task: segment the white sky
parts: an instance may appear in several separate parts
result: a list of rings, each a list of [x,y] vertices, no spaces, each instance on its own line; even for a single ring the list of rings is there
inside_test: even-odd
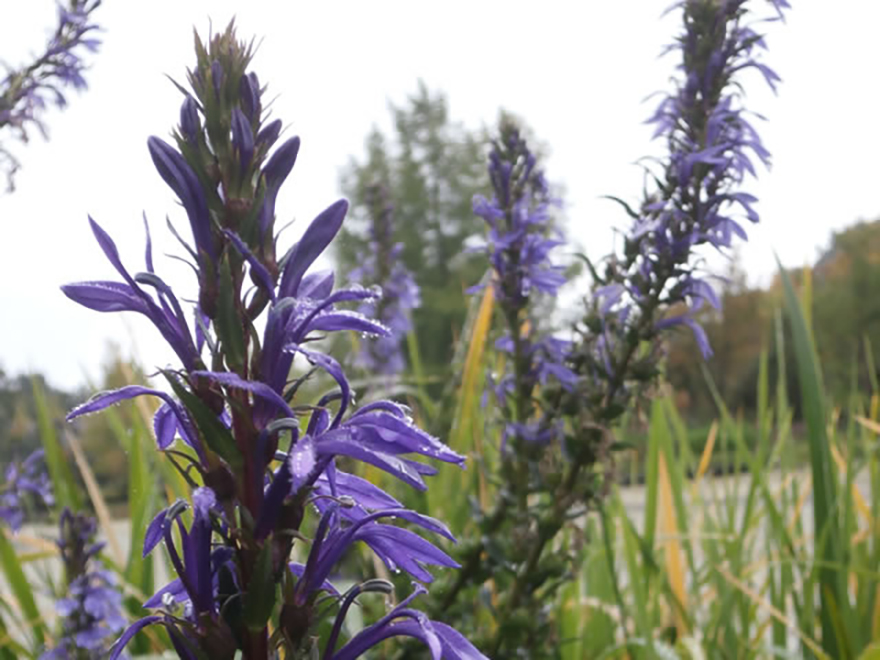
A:
[[[448,95],[452,116],[475,128],[495,120],[500,106],[521,115],[553,150],[545,166],[549,178],[565,186],[570,233],[596,257],[608,251],[611,226],[623,227],[626,219],[602,194],[637,199],[642,179],[634,160],[657,150],[643,121],[654,106],[643,97],[667,86],[675,59],[656,57],[678,28],[677,14],[658,19],[670,0],[545,1],[541,3],[447,0],[443,2],[224,2],[155,0],[151,2],[106,1],[95,17],[105,29],[103,46],[88,74],[89,92],[71,96],[69,109],[46,114],[52,140],[37,138],[18,152],[23,164],[13,195],[0,195],[0,363],[6,371],[40,370],[56,385],[71,387],[94,375],[111,339],[149,366],[174,361],[147,320],[91,312],[68,301],[57,288],[67,281],[115,278],[87,228],[89,212],[112,234],[131,270],[143,269],[142,210],[151,221],[157,254],[178,248],[163,226],[167,212],[187,236],[186,216],[153,168],[145,145],[148,135],[167,137],[177,118],[181,97],[163,74],[182,80],[192,60],[192,25],[206,34],[209,16],[219,30],[235,13],[240,35],[264,38],[253,68],[278,98],[273,109],[304,142],[297,164],[278,202],[279,223],[297,217],[290,241],[314,215],[338,197],[338,173],[351,156],[363,153],[363,140],[373,123],[389,129],[387,102],[403,103],[420,78]],[[876,26],[880,24],[880,3],[870,0],[797,0],[786,24],[769,27],[770,64],[784,79],[776,98],[754,76],[747,80],[750,108],[769,117],[759,130],[774,156],[774,168],[746,188],[760,197],[761,226],[748,228],[751,242],[740,251],[752,282],[767,283],[774,272],[773,249],[786,265],[799,265],[814,257],[836,228],[879,216],[880,80],[876,68]],[[40,49],[55,19],[51,0],[0,0],[0,56],[15,65]],[[188,280],[185,268],[159,256],[157,270],[185,294]]]

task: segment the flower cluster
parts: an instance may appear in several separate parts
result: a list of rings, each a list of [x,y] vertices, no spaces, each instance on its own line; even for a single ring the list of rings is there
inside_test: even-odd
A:
[[[56,610],[63,622],[61,638],[54,648],[43,653],[39,660],[97,659],[106,657],[109,647],[126,623],[121,611],[122,596],[117,586],[115,574],[109,570],[94,567],[96,556],[105,544],[93,542],[96,531],[96,524],[93,518],[83,514],[73,514],[66,507],[60,517],[60,537],[57,542],[65,571],[67,587],[66,596],[56,601]]]
[[[569,581],[575,554],[559,537],[567,521],[581,516],[602,497],[609,482],[614,427],[626,411],[634,409],[655,382],[662,353],[661,332],[673,326],[690,326],[704,355],[711,353],[706,336],[693,316],[703,304],[718,305],[717,296],[698,268],[700,247],[727,250],[736,236],[746,238],[740,220],[758,221],[754,197],[739,189],[747,175],[755,175],[754,158],[766,164],[769,158],[743,106],[740,71],[756,69],[772,87],[780,79],[760,59],[766,43],[748,20],[748,0],[683,0],[674,6],[682,10],[684,30],[670,49],[682,53],[681,75],[672,94],[665,96],[651,119],[669,152],[648,179],[656,183],[637,210],[616,197],[633,220],[622,254],[609,256],[599,269],[587,260],[596,284],[583,318],[575,328],[574,342],[556,347],[550,386],[542,386],[537,414],[531,390],[540,379],[532,351],[534,327],[524,313],[530,291],[554,293],[562,280],[559,271],[547,265],[546,254],[553,245],[546,228],[546,188],[541,178],[529,179],[535,165],[509,128],[496,145],[489,167],[496,199],[478,199],[474,209],[490,223],[490,239],[486,249],[495,273],[493,287],[506,320],[507,334],[497,346],[512,356],[512,372],[501,381],[502,407],[510,437],[541,441],[547,438],[530,427],[538,413],[544,421],[537,429],[562,436],[561,451],[529,451],[533,445],[521,441],[522,453],[541,460],[516,464],[502,456],[495,479],[502,485],[491,510],[478,517],[479,536],[461,556],[463,566],[439,607],[447,611],[467,586],[483,587],[490,578],[495,590],[491,612],[497,628],[490,640],[477,640],[496,657],[556,658],[547,643],[555,633],[545,604],[555,588]],[[780,19],[787,0],[770,0]]]
[[[546,399],[546,392],[572,392],[579,380],[568,365],[571,343],[546,333],[541,317],[549,301],[565,282],[564,269],[551,261],[551,251],[563,243],[561,232],[554,226],[550,209],[554,204],[546,179],[514,120],[504,117],[490,153],[488,170],[494,194],[491,199],[476,195],[473,202],[474,212],[486,221],[488,228],[486,244],[475,249],[487,256],[492,273],[470,291],[489,287],[485,295],[493,296],[504,319],[504,333],[494,344],[506,356],[503,374],[491,376],[503,426],[501,454],[497,474],[489,478],[501,484],[490,511],[480,511],[475,520],[479,530],[476,541],[461,549],[462,570],[439,589],[444,598],[435,605],[435,611],[452,612],[470,624],[472,609],[455,607],[462,592],[461,604],[489,596],[462,591],[470,586],[479,588],[490,575],[499,598],[493,598],[492,615],[497,625],[476,627],[467,632],[494,657],[553,657],[559,641],[549,631],[546,603],[550,601],[560,567],[565,571],[569,560],[564,552],[558,553],[553,567],[537,563],[540,555],[529,557],[527,544],[535,534],[536,520],[549,521],[544,495],[552,495],[553,483],[559,480],[557,466],[565,430],[563,421]],[[515,621],[508,614],[515,609],[519,613]]]
[[[492,200],[479,195],[474,200],[474,211],[488,223],[488,239],[483,249],[493,268],[491,285],[507,322],[506,333],[496,343],[496,348],[511,356],[513,368],[499,378],[496,389],[497,398],[507,413],[506,435],[533,444],[545,444],[559,433],[558,424],[546,418],[535,418],[531,400],[536,387],[551,378],[570,389],[576,381],[576,376],[565,364],[570,343],[540,333],[535,306],[537,294],[554,296],[565,281],[562,267],[552,263],[550,257],[552,249],[563,244],[561,232],[552,225],[550,209],[553,203],[545,177],[517,127],[511,120],[504,120],[489,157],[489,173],[494,192]],[[479,284],[470,291],[482,288]]]
[[[387,375],[399,374],[407,365],[401,349],[401,343],[412,328],[412,310],[420,305],[420,290],[412,274],[400,259],[404,244],[394,242],[393,207],[389,200],[386,188],[378,183],[368,187],[366,198],[370,223],[370,241],[362,265],[350,273],[349,278],[366,286],[379,286],[383,293],[377,301],[367,301],[358,308],[359,313],[379,321],[388,329],[388,333],[363,342],[356,361],[359,367],[369,372]]]
[[[54,502],[50,478],[45,470],[44,460],[44,451],[36,450],[21,463],[10,463],[7,467],[5,475],[5,481],[0,488],[0,519],[14,531],[18,531],[23,523],[25,516],[25,503],[29,497],[50,507]]]
[[[162,371],[172,393],[135,385],[97,395],[70,413],[70,419],[136,396],[153,395],[164,401],[153,421],[159,449],[175,448],[175,462],[193,486],[191,502],[180,500],[158,514],[145,533],[144,555],[163,542],[177,577],[144,604],[157,612],[134,623],[112,649],[111,660],[147,625],[164,626],[180,658],[234,658],[238,649],[246,660],[267,660],[283,648],[288,657],[356,658],[386,637],[404,635],[423,641],[435,659],[483,658],[460,634],[410,608],[408,601],[343,644],[344,620],[350,606],[361,593],[388,592],[388,583],[368,580],[341,595],[330,581],[350,547],[362,542],[393,571],[403,570],[421,583],[431,582],[430,566],[453,567],[458,565],[431,541],[397,523],[406,523],[436,537],[453,538],[443,523],[407,509],[381,489],[336,465],[337,456],[373,465],[419,490],[436,470],[418,457],[461,465],[465,459],[414,425],[405,408],[387,400],[356,408],[351,387],[337,359],[312,347],[315,340],[340,331],[388,335],[385,325],[338,305],[376,300],[379,291],[359,285],[335,288],[333,272],[310,269],[339,231],[349,206],[344,199],[333,203],[308,226],[297,244],[276,257],[275,200],[297,157],[300,140],[294,136],[272,150],[282,130],[280,121],[265,121],[262,101],[265,90],[249,67],[252,48],[238,41],[232,26],[205,44],[196,38],[197,66],[188,73],[192,92],[184,99],[174,146],[154,137],[147,144],[158,172],[182,202],[192,233],[192,244],[184,242],[198,276],[199,296],[191,325],[179,299],[154,270],[148,234],[145,272],[130,274],[110,236],[90,218],[96,241],[122,280],[85,282],[62,287],[68,298],[100,312],[135,311],[149,318],[179,357],[183,369]],[[320,371],[335,385],[314,403],[302,400],[301,385]],[[289,379],[297,357],[306,367],[301,377]],[[295,546],[302,563],[290,560]],[[318,518],[305,524],[312,510]]]
[[[45,134],[45,128],[39,114],[51,103],[62,109],[68,103],[63,91],[67,86],[82,91],[87,85],[84,77],[85,63],[82,58],[83,50],[96,52],[100,42],[95,36],[99,26],[92,22],[92,13],[101,5],[101,0],[70,0],[69,7],[58,6],[58,25],[46,47],[45,52],[27,67],[11,71],[0,83],[0,129],[8,126],[13,129],[21,140],[28,141],[28,126],[33,125]],[[10,160],[13,170],[17,168],[17,162],[6,149],[0,149],[1,153]]]
[[[654,331],[682,324],[690,328],[705,358],[713,353],[705,333],[693,317],[706,302],[717,308],[720,304],[711,286],[691,265],[694,249],[704,244],[722,250],[731,247],[734,237],[748,239],[741,219],[757,224],[756,197],[739,189],[747,174],[756,175],[753,158],[769,165],[769,152],[764,148],[743,104],[738,74],[747,69],[757,70],[775,92],[778,75],[759,58],[767,43],[747,20],[749,0],[686,0],[675,5],[683,10],[684,30],[667,50],[680,52],[682,59],[675,91],[663,98],[649,121],[655,128],[654,136],[666,141],[668,153],[656,190],[646,197],[639,213],[629,210],[635,221],[626,243],[624,260],[611,266],[605,287],[599,290],[603,309],[625,317],[635,308],[642,317],[651,309],[685,303],[688,310],[655,322]],[[786,0],[769,0],[777,12],[771,20],[777,20],[789,5]]]

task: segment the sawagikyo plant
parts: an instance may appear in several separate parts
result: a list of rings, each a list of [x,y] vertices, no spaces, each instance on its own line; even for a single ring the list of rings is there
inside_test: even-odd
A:
[[[433,580],[428,566],[455,567],[456,563],[442,550],[408,526],[434,537],[453,538],[443,523],[406,508],[375,485],[335,465],[338,457],[369,463],[419,490],[437,469],[416,459],[422,457],[460,465],[465,459],[414,425],[405,408],[389,400],[358,407],[339,361],[313,346],[317,339],[342,330],[386,336],[388,329],[377,321],[339,306],[378,298],[380,291],[358,285],[335,288],[333,272],[310,270],[339,230],[349,206],[345,200],[334,202],[308,226],[298,243],[279,253],[275,228],[275,201],[297,158],[300,140],[293,136],[276,147],[282,128],[280,120],[268,121],[263,106],[265,88],[249,68],[252,47],[238,40],[231,26],[205,44],[196,38],[197,65],[191,70],[173,146],[154,136],[147,143],[158,172],[179,198],[190,223],[193,244],[185,244],[199,283],[198,303],[190,313],[155,271],[148,234],[145,271],[132,274],[123,264],[113,240],[93,219],[89,221],[98,244],[118,274],[119,280],[83,282],[62,287],[71,299],[98,312],[135,311],[148,317],[180,358],[180,368],[161,370],[171,393],[134,385],[98,395],[69,414],[70,419],[139,395],[153,395],[164,401],[154,420],[156,441],[192,484],[191,502],[177,501],[156,516],[145,534],[144,554],[162,543],[178,576],[144,604],[155,612],[129,626],[109,656],[114,659],[137,632],[150,625],[164,626],[180,658],[275,658],[282,648],[286,657],[345,660],[358,657],[387,637],[406,635],[422,641],[435,659],[484,658],[460,633],[410,607],[411,599],[425,590],[421,585],[387,615],[355,634],[345,630],[345,616],[360,594],[388,593],[391,585],[381,580],[358,581],[343,594],[331,582],[348,550],[360,541],[394,571],[405,571],[421,584]],[[302,383],[321,371],[336,387],[315,402],[302,398]],[[305,368],[301,377],[290,379],[295,360]]]

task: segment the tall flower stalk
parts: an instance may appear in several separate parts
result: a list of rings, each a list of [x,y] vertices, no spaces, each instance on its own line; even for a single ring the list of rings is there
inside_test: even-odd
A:
[[[506,422],[504,434],[514,446],[503,454],[506,461],[513,461],[530,446],[542,446],[557,438],[559,429],[553,422],[536,410],[535,392],[539,385],[553,379],[570,387],[577,377],[563,365],[568,344],[544,333],[536,304],[541,296],[554,296],[565,282],[564,269],[551,261],[551,251],[564,243],[561,231],[552,225],[551,210],[553,203],[545,176],[515,124],[510,120],[503,120],[499,135],[489,156],[489,173],[495,195],[491,200],[478,196],[474,202],[474,210],[488,225],[488,239],[485,249],[493,270],[491,284],[505,321],[505,333],[496,343],[496,347],[511,357],[511,366],[496,383],[496,395]]]
[[[725,252],[736,237],[747,238],[741,221],[757,222],[756,198],[741,189],[747,174],[756,175],[754,160],[770,161],[742,101],[742,72],[755,69],[773,89],[780,78],[760,59],[766,43],[749,19],[754,0],[684,0],[673,7],[682,12],[683,30],[668,50],[681,55],[674,92],[664,96],[650,121],[656,128],[655,137],[665,140],[668,152],[650,178],[655,184],[636,209],[618,199],[633,221],[621,252],[590,268],[596,284],[569,350],[562,351],[565,373],[542,386],[539,427],[560,436],[559,451],[541,454],[542,463],[501,461],[500,494],[492,509],[481,516],[477,538],[462,554],[462,571],[441,594],[438,610],[447,610],[467,587],[481,587],[490,577],[498,591],[491,612],[497,630],[478,644],[493,657],[556,657],[545,642],[554,635],[545,607],[549,593],[570,578],[571,559],[561,539],[566,522],[598,504],[607,486],[614,424],[648,393],[659,372],[663,333],[678,326],[691,329],[704,356],[711,356],[711,348],[694,315],[705,304],[717,306],[718,299],[700,268],[702,246]],[[512,226],[502,206],[478,201],[477,208],[492,224],[490,256],[509,335],[499,346],[512,355],[514,370],[502,390],[513,394],[516,426],[506,432],[522,447],[537,434],[522,432],[523,424],[536,418],[528,377],[531,354],[516,333],[523,321],[519,307],[522,264],[531,264],[526,247],[507,237]],[[496,148],[490,168],[495,188],[507,195],[506,178],[517,169],[516,161],[500,159]],[[512,516],[511,493],[525,493],[518,501],[528,516]],[[769,0],[777,20],[789,4],[784,0]]]
[[[84,77],[86,66],[83,56],[85,51],[96,52],[100,43],[95,34],[99,28],[92,20],[92,14],[101,5],[101,0],[69,0],[66,6],[58,4],[58,24],[43,53],[27,66],[9,71],[0,83],[0,130],[9,129],[18,140],[28,142],[30,129],[37,128],[45,137],[46,128],[41,116],[49,104],[53,104],[60,108],[67,106],[65,90],[71,87],[77,90],[83,90],[88,86]],[[12,187],[12,178],[19,165],[18,161],[8,149],[0,145],[0,153],[7,162],[9,186]]]
[[[96,565],[96,557],[103,547],[104,543],[93,543],[97,528],[95,519],[83,514],[74,514],[65,507],[60,518],[60,535],[57,543],[64,568],[66,591],[64,597],[56,601],[55,607],[62,620],[61,636],[54,648],[41,654],[40,660],[96,660],[107,657],[108,649],[126,624],[122,611],[122,596],[118,588],[115,573]]]
[[[404,370],[406,363],[401,344],[412,329],[412,311],[420,305],[420,291],[413,276],[401,259],[403,244],[394,241],[394,210],[385,187],[379,183],[368,186],[366,197],[370,226],[369,230],[370,240],[361,266],[350,273],[350,279],[366,286],[379,286],[383,293],[377,300],[364,302],[358,309],[359,313],[381,322],[389,331],[387,335],[369,338],[362,342],[356,360],[357,365],[368,373],[389,376],[397,375]]]
[[[346,629],[346,613],[362,594],[387,594],[392,586],[383,580],[359,581],[343,594],[331,582],[349,549],[362,542],[392,571],[404,571],[420,584],[432,582],[431,566],[456,567],[456,562],[422,534],[453,540],[443,523],[406,508],[378,487],[336,466],[337,456],[371,464],[419,490],[436,470],[418,457],[461,465],[465,459],[414,425],[405,408],[387,400],[355,408],[353,393],[339,361],[315,348],[314,341],[340,330],[387,336],[389,330],[378,321],[338,306],[374,300],[380,292],[360,285],[335,288],[333,272],[310,269],[339,231],[349,205],[343,199],[332,204],[308,226],[298,243],[279,253],[275,232],[275,202],[296,161],[301,140],[295,136],[276,146],[283,124],[266,119],[263,103],[265,88],[250,69],[251,47],[237,39],[232,25],[205,44],[196,37],[197,64],[190,72],[173,146],[156,137],[148,139],[149,151],[159,173],[180,200],[190,224],[192,243],[184,241],[199,283],[198,303],[190,314],[154,269],[148,233],[144,272],[130,274],[110,236],[90,218],[95,239],[121,280],[83,282],[62,287],[70,299],[99,312],[135,311],[149,318],[179,357],[180,368],[161,370],[170,392],[135,385],[99,394],[70,413],[71,419],[136,396],[151,395],[163,400],[154,420],[155,438],[192,486],[192,495],[159,512],[145,533],[144,555],[162,542],[178,577],[144,603],[153,612],[128,627],[109,656],[113,660],[139,630],[155,624],[166,628],[179,658],[262,659],[278,657],[342,660],[359,657],[388,636],[410,636],[427,646],[434,659],[484,658],[461,634],[409,607],[423,586],[380,620],[352,636]],[[302,384],[320,372],[335,386],[313,403],[302,395]],[[306,373],[291,380],[295,359]]]
[[[503,321],[503,334],[496,342],[496,348],[505,355],[504,372],[494,375],[494,396],[500,416],[502,439],[497,480],[501,483],[492,510],[483,512],[478,520],[480,541],[461,552],[463,570],[439,590],[438,612],[453,607],[461,591],[481,584],[491,575],[497,595],[496,612],[512,599],[520,600],[526,595],[531,602],[527,608],[534,617],[526,626],[521,620],[502,634],[511,648],[529,648],[534,655],[542,645],[547,651],[555,645],[547,627],[544,604],[553,596],[551,592],[516,593],[514,577],[526,568],[528,543],[547,506],[546,495],[552,491],[556,471],[549,467],[556,463],[564,436],[563,420],[547,404],[544,391],[570,390],[577,385],[577,376],[567,365],[570,343],[548,334],[544,318],[548,304],[565,282],[564,269],[553,261],[553,250],[564,243],[561,232],[554,226],[551,209],[554,205],[544,173],[513,120],[504,118],[489,156],[489,173],[494,195],[489,199],[479,196],[474,199],[474,212],[487,222],[487,239],[482,249],[492,268],[486,284],[473,287],[471,292],[490,285]],[[478,643],[492,651],[494,632],[486,629],[479,632]]]

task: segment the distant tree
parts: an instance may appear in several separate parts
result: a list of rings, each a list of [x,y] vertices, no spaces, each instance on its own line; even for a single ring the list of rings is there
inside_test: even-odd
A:
[[[668,345],[667,378],[676,390],[680,407],[693,418],[706,419],[717,416],[717,408],[707,387],[703,368],[707,370],[726,404],[733,410],[740,408],[751,410],[755,404],[754,395],[758,362],[762,350],[769,349],[772,330],[773,298],[766,290],[748,287],[745,272],[736,257],[730,262],[726,273],[716,281],[720,310],[705,308],[700,315],[700,321],[706,332],[714,354],[706,361],[700,357],[697,346],[690,333],[682,332],[673,336]]]
[[[43,392],[51,421],[64,447],[64,430],[75,432],[89,458],[89,464],[106,499],[112,503],[121,502],[125,498],[127,473],[125,450],[118,437],[121,430],[132,428],[132,417],[140,414],[134,403],[125,402],[115,408],[120,425],[115,427],[108,415],[96,415],[85,417],[71,425],[63,419],[69,411],[89,398],[88,392],[83,389],[68,391],[52,388],[42,374],[24,374],[10,376],[0,372],[0,476],[9,462],[23,459],[33,451],[41,447],[40,430],[37,421],[37,409],[34,393],[35,387]],[[135,365],[121,359],[117,347],[110,347],[101,369],[102,374],[98,385],[100,389],[111,389],[130,384],[148,384],[143,371]]]
[[[483,221],[472,213],[472,199],[475,193],[487,193],[486,165],[487,138],[481,131],[471,131],[450,119],[447,100],[443,94],[431,92],[420,82],[418,91],[402,106],[390,106],[394,128],[389,137],[374,127],[366,140],[366,157],[362,160],[353,159],[343,174],[341,183],[344,194],[352,201],[352,213],[336,242],[336,257],[342,270],[348,273],[361,264],[361,256],[368,247],[367,194],[370,185],[382,183],[394,208],[395,240],[404,244],[402,260],[414,275],[422,293],[422,305],[414,314],[414,328],[423,364],[428,375],[442,377],[449,368],[455,339],[463,323],[467,307],[466,289],[479,281],[485,271],[485,264],[463,254],[467,241],[484,233]]]
[[[23,459],[41,446],[38,427],[36,421],[36,406],[34,398],[34,380],[41,390],[45,392],[53,415],[60,417],[63,412],[70,409],[83,395],[79,393],[74,393],[53,389],[41,374],[28,374],[10,375],[4,373],[0,375],[0,471],[4,470],[10,461]]]
[[[834,234],[830,245],[813,268],[813,299],[812,320],[820,358],[823,364],[826,384],[838,400],[847,395],[855,383],[861,390],[869,387],[868,361],[865,354],[865,337],[876,351],[880,346],[880,247],[880,219],[872,222],[861,222]]]
[[[798,294],[809,303],[808,314],[823,370],[824,381],[833,401],[841,403],[855,390],[863,394],[870,390],[872,375],[868,370],[877,368],[877,351],[880,347],[880,239],[880,220],[857,223],[833,235],[830,244],[813,265],[789,270],[788,274]],[[773,318],[783,304],[781,279],[777,276],[767,289],[748,288],[741,266],[733,262],[719,293],[722,305],[720,311],[708,310],[700,317],[715,353],[705,364],[728,407],[753,413],[759,360],[762,349],[768,351],[770,377],[776,379],[776,351]],[[667,376],[676,391],[680,407],[691,416],[705,420],[718,414],[707,389],[694,342],[685,332],[669,341]],[[790,401],[798,412],[796,392],[797,382],[787,326],[784,336]]]

